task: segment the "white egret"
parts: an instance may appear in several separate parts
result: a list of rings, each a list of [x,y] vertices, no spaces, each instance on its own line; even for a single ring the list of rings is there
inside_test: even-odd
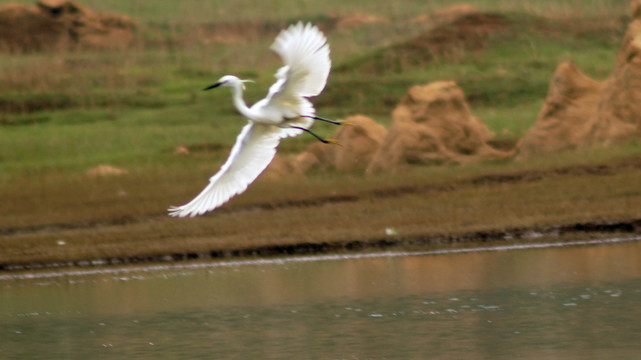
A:
[[[232,197],[242,192],[259,176],[272,160],[275,155],[280,139],[299,135],[306,131],[324,143],[333,142],[320,137],[309,130],[315,120],[321,120],[336,124],[340,123],[315,116],[315,108],[306,98],[316,96],[325,88],[331,66],[329,46],[324,35],[316,26],[299,22],[280,32],[271,47],[282,59],[285,64],[274,74],[277,80],[269,89],[267,96],[250,107],[245,104],[242,94],[246,80],[242,80],[232,75],[223,76],[214,84],[203,90],[208,90],[219,86],[231,88],[234,105],[239,113],[249,120],[239,134],[228,158],[217,173],[210,178],[209,183],[194,199],[187,204],[169,209],[169,215],[179,217],[190,217],[201,215],[222,205]]]

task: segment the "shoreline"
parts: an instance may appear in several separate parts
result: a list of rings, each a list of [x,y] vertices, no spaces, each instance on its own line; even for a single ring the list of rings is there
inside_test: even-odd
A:
[[[522,244],[515,244],[475,247],[452,248],[448,249],[392,251],[325,254],[314,254],[310,255],[249,259],[251,258],[222,261],[208,261],[176,262],[169,264],[156,263],[127,266],[99,267],[101,266],[76,268],[70,267],[62,268],[57,271],[50,269],[45,269],[40,272],[26,270],[21,272],[0,272],[0,281],[7,280],[17,280],[51,278],[67,276],[80,276],[96,274],[117,274],[141,271],[145,272],[172,269],[182,269],[211,268],[237,266],[281,264],[320,261],[352,260],[356,259],[411,256],[424,256],[447,255],[469,253],[526,250],[555,248],[564,247],[614,245],[641,241],[641,234],[636,236],[608,237],[603,239],[583,240],[572,240],[561,242],[541,242]]]
[[[464,247],[499,242],[508,244],[531,243],[555,240],[561,243],[589,239],[609,238],[613,236],[634,236],[641,233],[641,218],[616,221],[592,221],[541,227],[501,229],[454,234],[430,235],[406,237],[390,235],[384,238],[364,240],[311,243],[279,244],[256,247],[247,247],[216,249],[194,252],[190,251],[180,252],[148,254],[140,253],[108,258],[79,259],[62,261],[20,262],[7,262],[0,264],[0,273],[9,273],[22,271],[104,267],[137,264],[170,263],[187,263],[196,261],[241,259],[325,255],[331,254],[366,253],[397,249],[420,251],[442,249],[458,245]]]

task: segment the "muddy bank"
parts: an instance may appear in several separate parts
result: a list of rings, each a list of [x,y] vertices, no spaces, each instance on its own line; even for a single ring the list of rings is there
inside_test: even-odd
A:
[[[641,198],[637,183],[641,167],[641,158],[636,157],[594,165],[577,165],[547,169],[504,172],[409,185],[370,186],[359,190],[287,200],[234,204],[203,218],[182,220],[170,219],[163,213],[76,222],[72,213],[67,222],[37,224],[0,228],[0,245],[2,252],[0,271],[10,271],[59,267],[116,265],[146,262],[164,262],[363,251],[375,251],[383,249],[444,247],[489,242],[527,242],[545,238],[563,239],[592,238],[615,234],[641,234],[641,214],[636,205]],[[545,207],[541,209],[537,198],[544,198]],[[592,207],[592,212],[583,213],[584,209]],[[443,227],[441,223],[450,221],[451,225]]]
[[[303,243],[291,245],[274,245],[251,248],[240,248],[218,249],[208,251],[147,254],[134,254],[122,257],[82,259],[64,261],[13,263],[0,264],[0,271],[11,271],[79,267],[87,267],[166,262],[176,262],[219,259],[235,259],[240,258],[309,255],[350,252],[367,252],[394,249],[418,248],[460,245],[475,245],[486,243],[506,242],[513,243],[555,239],[558,240],[582,238],[600,238],[617,234],[639,234],[641,230],[641,219],[629,219],[618,221],[600,221],[580,223],[564,224],[546,227],[500,229],[458,234],[446,234],[431,236],[399,237],[391,236],[366,240],[312,243]]]
[[[230,207],[224,207],[206,216],[216,216],[220,214],[229,215],[239,214],[252,211],[267,211],[279,209],[326,206],[372,199],[394,198],[403,195],[416,195],[428,193],[440,193],[478,186],[493,184],[510,184],[539,181],[545,179],[571,176],[592,175],[598,176],[615,174],[619,171],[630,169],[636,170],[641,169],[641,158],[635,157],[624,161],[595,165],[575,165],[542,170],[529,170],[500,174],[481,175],[442,184],[429,184],[410,186],[392,186],[361,191],[357,194],[340,194],[308,198],[297,200],[285,200],[266,203],[252,203],[245,205]],[[118,218],[89,221],[58,223],[12,227],[0,227],[0,236],[8,236],[57,232],[66,230],[96,228],[146,222],[151,222],[166,219],[166,213],[158,215],[151,215],[143,217],[135,217],[127,216]]]

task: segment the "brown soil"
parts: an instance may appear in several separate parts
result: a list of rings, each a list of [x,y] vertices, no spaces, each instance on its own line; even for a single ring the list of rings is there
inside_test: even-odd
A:
[[[12,52],[27,52],[53,50],[62,50],[76,48],[123,48],[132,44],[136,39],[136,23],[125,15],[106,14],[96,13],[76,2],[69,0],[39,0],[36,6],[30,6],[18,4],[7,4],[0,7],[0,50]]]
[[[330,252],[383,249],[396,247],[421,246],[443,244],[530,240],[535,233],[537,237],[557,238],[574,234],[578,236],[618,233],[638,233],[641,229],[641,219],[633,218],[618,220],[594,220],[545,226],[501,228],[470,232],[394,237],[384,236],[350,241],[312,242],[300,241],[280,244],[276,241],[271,245],[228,247],[194,251],[187,248],[182,252],[129,251],[123,249],[117,258],[101,258],[98,252],[87,258],[71,258],[62,262],[59,258],[54,261],[23,262],[19,261],[0,263],[0,270],[15,270],[67,266],[82,266],[164,261],[178,261],[199,259],[302,254],[314,254]],[[414,195],[448,193],[467,188],[484,187],[490,184],[507,184],[532,183],[547,179],[587,175],[596,176],[605,176],[629,169],[641,169],[641,159],[636,158],[612,164],[572,166],[554,169],[479,176],[443,184],[432,184],[412,186],[393,186],[365,191],[349,195],[339,195],[263,204],[257,203],[221,209],[217,216],[233,221],[235,216],[240,216],[248,212],[319,208],[379,199],[391,199]],[[68,231],[90,229],[106,234],[115,231],[116,235],[131,225],[160,223],[168,220],[165,214],[157,216],[133,217],[96,221],[39,225],[0,229],[0,234],[6,241],[13,237],[36,236],[56,239],[68,237]]]
[[[499,14],[487,13],[476,11],[470,7],[460,7],[456,6],[425,17],[418,17],[413,21],[428,21],[435,25],[432,29],[414,38],[402,43],[391,46],[353,64],[336,67],[336,71],[353,70],[369,73],[382,73],[392,71],[401,71],[406,68],[427,64],[441,58],[455,59],[471,52],[482,50],[486,46],[487,40],[493,34],[507,32],[511,26],[510,20]]]
[[[596,165],[579,165],[536,171],[527,171],[504,174],[485,175],[439,185],[393,186],[364,191],[356,195],[338,195],[310,198],[300,200],[263,203],[253,203],[242,206],[235,206],[231,208],[221,208],[215,213],[230,215],[255,210],[268,210],[304,207],[317,207],[369,199],[391,198],[409,194],[446,192],[479,185],[500,184],[510,184],[539,181],[545,179],[569,176],[592,175],[609,175],[625,169],[641,169],[641,158],[636,158],[617,163]],[[70,229],[78,229],[152,221],[157,217],[151,216],[137,218],[122,218],[109,220],[91,221],[85,221],[76,223],[52,224],[17,227],[10,227],[0,228],[0,235],[7,235],[37,233]],[[166,219],[167,215],[163,214],[156,219]]]
[[[341,147],[331,146],[320,143],[313,143],[293,161],[293,167],[301,172],[332,169],[343,170],[365,170],[369,173],[384,171],[397,171],[407,165],[434,165],[505,159],[513,155],[512,151],[499,150],[490,145],[493,135],[482,121],[472,114],[461,89],[453,82],[436,82],[423,86],[415,86],[410,89],[392,113],[392,123],[388,129],[366,116],[358,115],[346,118],[347,125],[340,126],[334,135]]]
[[[364,169],[372,161],[373,156],[384,140],[388,131],[384,126],[365,116],[361,115],[354,115],[343,120],[345,125],[340,126],[333,136],[340,146],[330,146],[317,142],[310,145],[303,153],[299,154],[294,161],[296,168],[305,171],[316,169],[324,170],[331,169],[343,170]]]
[[[264,172],[260,175],[260,181],[272,181],[280,179],[287,177],[287,178],[296,177],[304,178],[304,172],[292,162],[285,159],[277,154]]]
[[[532,154],[600,145],[604,146],[638,139],[641,132],[641,3],[636,1],[635,18],[628,26],[617,60],[609,77],[603,81],[596,81],[584,75],[576,65],[567,62],[559,65],[550,83],[545,103],[534,125],[517,144],[517,151],[520,156],[527,156]]]
[[[413,86],[392,113],[393,122],[385,139],[375,155],[367,170],[369,172],[396,170],[406,164],[425,164],[430,165],[448,163],[458,163],[483,160],[496,160],[508,157],[512,153],[496,150],[487,144],[493,135],[481,120],[472,114],[464,98],[462,90],[453,82],[437,82],[422,86]]]

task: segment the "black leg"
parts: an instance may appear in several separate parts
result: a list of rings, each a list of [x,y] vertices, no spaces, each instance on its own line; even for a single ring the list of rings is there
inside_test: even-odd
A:
[[[306,132],[310,134],[316,138],[320,141],[324,143],[329,143],[332,141],[329,141],[321,137],[310,130],[302,127],[294,126],[289,126],[292,128],[298,129]]]
[[[316,116],[301,115],[301,117],[312,118],[310,119],[318,120],[326,122],[337,125],[341,125],[342,123],[337,121],[331,120],[324,118]]]

